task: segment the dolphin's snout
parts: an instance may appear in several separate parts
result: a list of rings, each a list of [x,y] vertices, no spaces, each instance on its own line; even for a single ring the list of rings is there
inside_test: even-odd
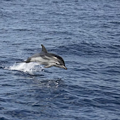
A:
[[[67,67],[65,66],[62,67],[66,70],[67,70]]]
[[[66,66],[65,69],[66,70],[67,70]]]

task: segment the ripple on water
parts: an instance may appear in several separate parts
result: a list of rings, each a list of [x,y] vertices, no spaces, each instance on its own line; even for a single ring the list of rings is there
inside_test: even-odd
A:
[[[51,0],[47,1],[31,0],[27,1],[9,0],[2,0],[0,4],[0,21],[1,25],[0,30],[0,119],[7,120],[40,120],[38,119],[47,120],[118,120],[120,117],[120,93],[119,95],[120,87],[120,64],[119,60],[120,56],[120,29],[119,14],[120,4],[119,0],[112,1],[96,1],[91,0],[59,1]],[[40,44],[45,45],[49,52],[57,54],[64,58],[68,70],[59,69],[54,67],[42,70],[41,66],[32,63],[28,64],[22,63],[17,63],[15,62],[23,61],[29,56],[35,53],[39,53],[41,50]]]

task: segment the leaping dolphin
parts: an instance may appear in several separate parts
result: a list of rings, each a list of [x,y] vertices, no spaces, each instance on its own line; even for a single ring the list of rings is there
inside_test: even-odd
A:
[[[33,62],[37,62],[41,64],[42,66],[43,64],[45,68],[48,68],[53,66],[63,68],[67,70],[66,65],[65,67],[65,63],[62,57],[59,56],[52,53],[47,52],[46,47],[45,49],[44,45],[41,44],[42,48],[42,51],[41,52],[30,57],[25,61],[26,63]]]

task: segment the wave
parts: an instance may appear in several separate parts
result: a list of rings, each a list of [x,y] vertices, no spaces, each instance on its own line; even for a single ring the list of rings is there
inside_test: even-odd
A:
[[[116,43],[116,44],[109,43],[109,44],[94,42],[96,43],[88,42],[83,42],[85,41],[81,42],[80,42],[76,44],[77,43],[73,44],[69,44],[65,46],[60,46],[59,48],[55,49],[52,50],[54,51],[61,54],[62,55],[64,55],[65,52],[65,55],[72,55],[83,56],[81,55],[85,56],[89,56],[93,57],[91,56],[96,57],[94,56],[99,57],[103,57],[107,58],[105,57],[111,58],[109,57],[114,58],[119,58],[120,56],[120,44]]]

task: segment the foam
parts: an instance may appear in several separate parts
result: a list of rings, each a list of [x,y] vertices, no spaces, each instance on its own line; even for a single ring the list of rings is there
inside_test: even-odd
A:
[[[31,73],[39,71],[43,71],[43,67],[38,63],[30,62],[32,63],[15,63],[11,66],[5,69],[14,70],[18,70],[19,71]]]

